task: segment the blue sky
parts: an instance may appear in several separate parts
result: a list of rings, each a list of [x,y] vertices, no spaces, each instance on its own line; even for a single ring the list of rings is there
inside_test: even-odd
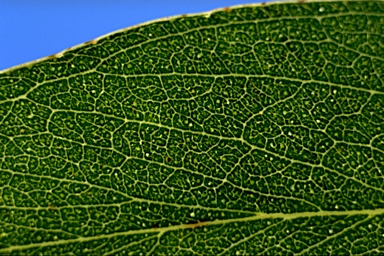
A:
[[[41,0],[0,0],[0,70],[57,53],[67,48],[90,40],[113,31],[155,19],[175,15],[208,11],[216,8],[248,3],[254,3],[261,2],[261,0],[148,0]]]

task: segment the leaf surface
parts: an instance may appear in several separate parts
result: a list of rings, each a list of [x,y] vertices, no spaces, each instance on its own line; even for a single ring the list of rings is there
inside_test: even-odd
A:
[[[54,56],[0,73],[0,254],[116,255],[135,254],[275,255],[280,254],[322,255],[327,254],[384,254],[384,85],[384,4],[380,1],[352,1],[268,4],[225,9],[203,14],[170,18],[119,31]]]

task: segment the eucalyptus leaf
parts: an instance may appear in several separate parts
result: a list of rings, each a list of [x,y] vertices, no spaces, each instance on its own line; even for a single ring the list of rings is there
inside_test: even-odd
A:
[[[347,1],[301,2],[273,3],[227,8],[201,14],[180,16],[156,21],[112,33],[50,57],[0,72],[0,254],[55,255],[111,255],[142,254],[267,255],[384,254],[384,1]]]

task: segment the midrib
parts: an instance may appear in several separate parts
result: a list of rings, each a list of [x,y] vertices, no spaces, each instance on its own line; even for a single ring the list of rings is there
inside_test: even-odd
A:
[[[117,236],[121,236],[141,234],[150,234],[160,236],[169,231],[173,231],[183,229],[188,229],[207,226],[219,225],[240,222],[249,222],[257,220],[282,218],[280,219],[286,220],[298,218],[327,216],[362,215],[374,216],[384,214],[384,208],[378,208],[380,209],[368,210],[360,210],[338,211],[323,211],[313,212],[283,213],[259,213],[253,216],[249,217],[231,219],[200,222],[192,224],[183,224],[167,227],[142,229],[103,235],[99,235],[90,237],[82,237],[74,239],[37,243],[33,244],[12,246],[7,248],[0,249],[0,253],[5,253],[10,251],[21,250],[38,247],[47,247],[51,246],[85,242],[100,239],[112,238]]]

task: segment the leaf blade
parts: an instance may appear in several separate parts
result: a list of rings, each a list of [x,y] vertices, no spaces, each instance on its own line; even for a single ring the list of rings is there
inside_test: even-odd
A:
[[[109,35],[96,41],[24,67],[9,70],[0,74],[0,110],[3,116],[0,123],[2,161],[0,167],[2,177],[0,206],[1,216],[0,252],[20,254],[54,253],[95,254],[135,253],[268,254],[322,254],[326,253],[357,254],[383,251],[383,141],[384,117],[380,111],[384,106],[382,81],[383,49],[377,42],[382,31],[383,5],[381,1],[363,2],[350,1],[276,4],[228,9],[206,14],[160,21]]]

